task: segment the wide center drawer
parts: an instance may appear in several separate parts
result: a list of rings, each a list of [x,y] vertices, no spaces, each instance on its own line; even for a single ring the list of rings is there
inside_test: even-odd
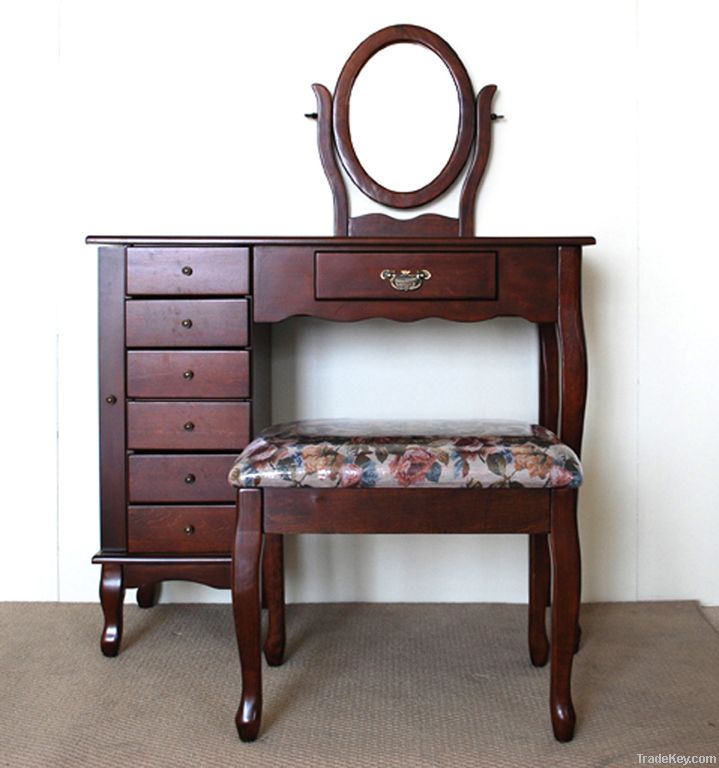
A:
[[[127,357],[127,396],[132,397],[169,397],[192,398],[196,397],[217,398],[240,398],[249,396],[249,351],[194,351],[190,352],[168,351],[129,351]]]
[[[134,247],[127,250],[127,294],[132,295],[182,294],[208,295],[215,294],[245,294],[249,292],[249,249],[240,247],[184,248],[154,248]]]
[[[425,299],[459,300],[495,298],[497,293],[496,252],[474,251],[437,253],[422,252],[316,251],[315,256],[315,293],[317,299],[398,299],[402,300]]]
[[[127,403],[127,441],[129,450],[193,450],[238,451],[249,442],[250,426],[250,406],[248,402],[167,402],[146,401]]]
[[[231,551],[236,517],[236,509],[234,505],[220,506],[130,506],[128,510],[128,553],[226,553]]]
[[[132,300],[126,302],[126,342],[128,347],[235,347],[248,345],[248,301],[243,299],[229,300]]]

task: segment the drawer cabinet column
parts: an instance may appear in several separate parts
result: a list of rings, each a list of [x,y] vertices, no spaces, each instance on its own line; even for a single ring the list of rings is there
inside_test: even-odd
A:
[[[160,581],[182,579],[227,588],[230,582],[230,550],[235,517],[234,494],[226,478],[235,457],[249,441],[254,428],[264,426],[262,414],[270,397],[267,381],[256,387],[253,382],[268,362],[267,336],[260,327],[255,335],[250,323],[250,254],[248,246],[128,247],[101,247],[99,254],[101,502],[101,550],[93,561],[102,564],[101,599],[106,619],[101,646],[106,655],[117,654],[121,638],[124,589],[137,586],[139,603],[147,607],[155,602]]]

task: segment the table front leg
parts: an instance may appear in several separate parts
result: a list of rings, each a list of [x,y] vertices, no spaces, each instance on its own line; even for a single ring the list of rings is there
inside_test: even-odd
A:
[[[235,720],[240,740],[253,742],[257,737],[260,726],[262,706],[262,694],[260,636],[261,615],[260,592],[260,560],[262,544],[262,492],[257,489],[241,489],[238,493],[237,510],[238,510],[232,562],[232,596],[235,625],[242,675],[242,696]]]

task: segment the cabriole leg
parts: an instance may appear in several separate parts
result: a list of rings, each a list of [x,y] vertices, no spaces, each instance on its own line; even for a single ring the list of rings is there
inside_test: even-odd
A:
[[[260,634],[260,558],[262,543],[262,500],[261,491],[257,489],[241,489],[238,493],[238,511],[232,563],[232,597],[236,632],[242,672],[242,697],[235,720],[239,736],[244,741],[255,741],[260,727],[262,704]]]
[[[573,739],[576,718],[571,696],[571,674],[573,658],[577,642],[577,633],[580,597],[580,555],[576,516],[577,491],[572,489],[558,489],[552,492],[550,543],[552,548],[553,578],[550,707],[554,735],[561,743]]]
[[[118,654],[122,636],[123,622],[124,582],[123,567],[118,564],[103,564],[100,585],[100,599],[105,621],[101,639],[101,649],[104,656],[112,657]]]

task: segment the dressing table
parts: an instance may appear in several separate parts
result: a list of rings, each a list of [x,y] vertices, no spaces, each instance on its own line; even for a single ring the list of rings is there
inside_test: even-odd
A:
[[[260,605],[268,607],[269,627],[263,651],[270,665],[280,665],[284,654],[283,535],[292,533],[435,532],[529,534],[529,647],[532,663],[542,667],[551,653],[545,627],[545,606],[552,602],[552,664],[550,709],[555,736],[563,741],[573,738],[574,717],[569,686],[572,656],[578,642],[579,574],[576,503],[586,386],[586,360],[581,313],[581,248],[595,242],[591,237],[474,237],[475,198],[489,157],[494,86],[484,87],[476,99],[465,68],[445,41],[426,29],[404,25],[381,30],[364,41],[347,61],[333,94],[316,84],[319,155],[333,193],[335,236],[290,238],[216,237],[89,237],[99,248],[100,350],[101,548],[92,561],[102,566],[100,594],[105,620],[100,647],[108,657],[119,653],[125,588],[136,588],[140,606],[153,606],[161,581],[181,579],[232,590],[244,688],[236,725],[243,740],[256,739],[261,716]],[[560,445],[566,478],[535,467],[511,477],[504,469],[526,445],[528,437],[508,441],[503,466],[483,460],[496,473],[495,485],[461,482],[451,488],[439,480],[394,487],[371,487],[358,475],[349,483],[330,471],[322,488],[286,474],[275,488],[260,464],[234,461],[253,442],[271,422],[269,381],[270,325],[298,315],[349,322],[378,317],[407,322],[430,317],[471,323],[502,316],[521,317],[537,326],[541,353],[539,425],[533,433],[546,457]],[[445,167],[427,186],[409,193],[387,190],[368,176],[355,154],[349,127],[349,96],[358,73],[373,54],[396,42],[423,45],[440,57],[453,77],[460,105],[457,140]],[[395,208],[415,208],[438,198],[466,171],[457,219],[427,213],[413,219],[394,219],[383,213],[350,217],[345,175],[376,202]],[[317,443],[340,455],[326,436]],[[550,579],[550,535],[554,578]]]

